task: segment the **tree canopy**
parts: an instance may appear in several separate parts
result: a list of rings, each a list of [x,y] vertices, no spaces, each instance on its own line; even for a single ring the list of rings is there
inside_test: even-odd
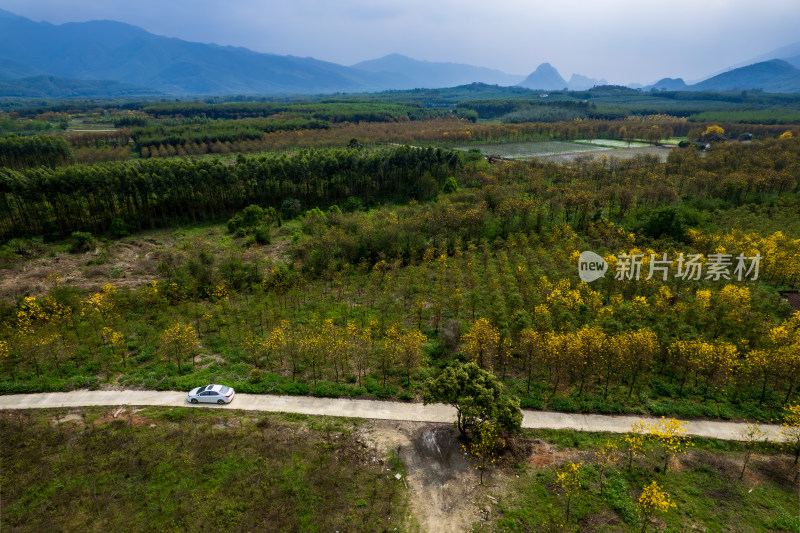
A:
[[[492,422],[509,431],[515,431],[521,428],[522,416],[518,398],[512,398],[504,395],[504,388],[500,380],[493,373],[482,370],[474,363],[457,363],[447,367],[437,378],[431,378],[426,381],[423,393],[423,403],[443,403],[451,405],[457,409],[457,426],[462,435],[466,435],[467,431],[485,422]]]

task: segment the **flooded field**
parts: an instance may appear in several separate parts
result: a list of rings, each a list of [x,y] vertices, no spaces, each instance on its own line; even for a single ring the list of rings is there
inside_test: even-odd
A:
[[[629,147],[627,142],[601,139],[595,140],[583,140],[576,142],[553,141],[520,142],[457,146],[453,149],[466,151],[477,148],[485,155],[498,154],[504,158],[515,159],[528,159],[536,157],[543,160],[557,162],[569,162],[577,158],[608,156],[626,159],[645,154],[657,156],[663,163],[667,158],[672,146],[652,146],[641,143],[632,143]]]
[[[534,142],[524,142],[494,143],[490,144],[457,146],[453,148],[457,150],[467,151],[471,149],[479,149],[484,155],[498,154],[505,158],[518,159],[573,152],[581,152],[599,150],[604,150],[604,147],[593,146],[586,144],[558,141],[538,141]]]
[[[608,149],[603,149],[586,152],[576,152],[556,154],[551,154],[542,156],[538,156],[541,160],[562,163],[570,162],[579,157],[583,158],[590,157],[594,158],[603,156],[620,158],[621,159],[629,159],[643,155],[652,155],[658,158],[662,162],[666,162],[668,155],[673,147],[667,146],[644,146],[639,147]]]

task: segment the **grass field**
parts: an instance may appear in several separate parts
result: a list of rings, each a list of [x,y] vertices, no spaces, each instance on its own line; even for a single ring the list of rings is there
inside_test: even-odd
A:
[[[217,531],[380,531],[402,526],[407,506],[402,483],[389,471],[399,466],[358,440],[358,423],[345,419],[320,419],[297,415],[271,415],[200,409],[136,409],[93,408],[81,410],[0,412],[2,509],[0,528],[4,531],[191,531],[199,529]]]
[[[619,436],[558,430],[537,430],[506,437],[499,460],[484,472],[484,483],[463,456],[455,430],[445,425],[407,423],[245,412],[228,409],[101,407],[0,412],[1,457],[0,494],[3,504],[0,528],[4,531],[185,531],[199,528],[223,531],[495,531],[576,531],[630,532],[646,530],[752,532],[798,530],[798,497],[791,458],[771,446],[756,449],[742,477],[742,449],[738,443],[696,438],[688,452],[673,459],[665,473],[663,450],[652,448],[628,466],[623,447],[601,474],[597,451],[609,440],[622,444]],[[645,523],[636,504],[643,486],[655,480],[677,506]],[[570,497],[570,514],[566,517],[566,497],[556,478],[567,462],[580,463],[580,488]]]

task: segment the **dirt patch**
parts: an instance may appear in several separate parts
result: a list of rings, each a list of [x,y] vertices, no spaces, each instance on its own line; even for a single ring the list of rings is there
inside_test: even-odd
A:
[[[618,526],[621,522],[620,517],[614,512],[610,510],[606,510],[603,512],[588,515],[579,521],[580,531],[604,531],[610,526]]]
[[[158,250],[156,244],[142,240],[135,241],[120,241],[111,243],[107,250],[96,249],[82,254],[58,253],[14,265],[12,268],[4,269],[0,278],[0,299],[10,302],[21,296],[29,296],[42,297],[58,283],[97,292],[106,282],[112,282],[115,286],[134,288],[148,283],[157,278]],[[60,278],[59,282],[55,281],[56,277]],[[88,264],[93,262],[101,264]]]
[[[544,441],[538,439],[532,444],[534,445],[530,455],[527,460],[530,467],[541,467],[555,464],[559,464],[569,460],[575,459],[578,455],[577,451],[573,450],[568,450],[558,451]]]
[[[54,419],[53,424],[63,424],[72,422],[76,422],[83,426],[83,416],[78,413],[69,413],[63,417]]]
[[[492,491],[497,492],[493,478],[503,474],[487,471],[484,475],[484,486],[478,486],[478,476],[467,461],[462,450],[457,431],[449,425],[400,422],[378,421],[368,430],[370,438],[378,446],[387,452],[394,451],[405,466],[407,483],[412,511],[420,531],[442,533],[472,531],[472,523],[481,523],[487,520],[491,512],[491,505],[497,501],[497,495],[491,495]]]

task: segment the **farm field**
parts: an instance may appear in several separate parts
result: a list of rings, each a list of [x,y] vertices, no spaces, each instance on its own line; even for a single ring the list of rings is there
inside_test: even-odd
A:
[[[574,141],[577,143],[596,145],[605,147],[616,148],[627,148],[651,146],[649,143],[636,141],[628,142],[623,140],[605,139],[583,139]]]
[[[545,161],[560,163],[573,162],[576,158],[616,157],[622,159],[628,159],[644,155],[655,156],[660,162],[666,162],[671,146],[652,146],[645,143],[632,142],[629,147],[627,142],[601,139],[595,140],[584,140],[571,142],[551,141],[500,143],[458,146],[454,149],[465,151],[477,149],[484,155],[498,154],[505,158],[522,160],[536,158]]]
[[[586,152],[604,149],[601,147],[590,146],[575,142],[549,141],[537,141],[533,142],[520,142],[498,143],[455,146],[454,149],[464,151],[478,149],[485,155],[494,154],[498,154],[505,158],[514,159],[524,159],[534,157],[539,157],[556,154],[570,152]]]
[[[594,150],[586,153],[582,152],[575,152],[560,154],[547,154],[538,156],[541,160],[550,162],[561,163],[567,163],[572,162],[577,158],[584,158],[588,157],[594,159],[602,157],[613,157],[621,159],[630,159],[642,156],[653,156],[663,163],[667,162],[671,147],[661,146],[643,146],[639,147],[622,147],[610,149],[604,149]]]

